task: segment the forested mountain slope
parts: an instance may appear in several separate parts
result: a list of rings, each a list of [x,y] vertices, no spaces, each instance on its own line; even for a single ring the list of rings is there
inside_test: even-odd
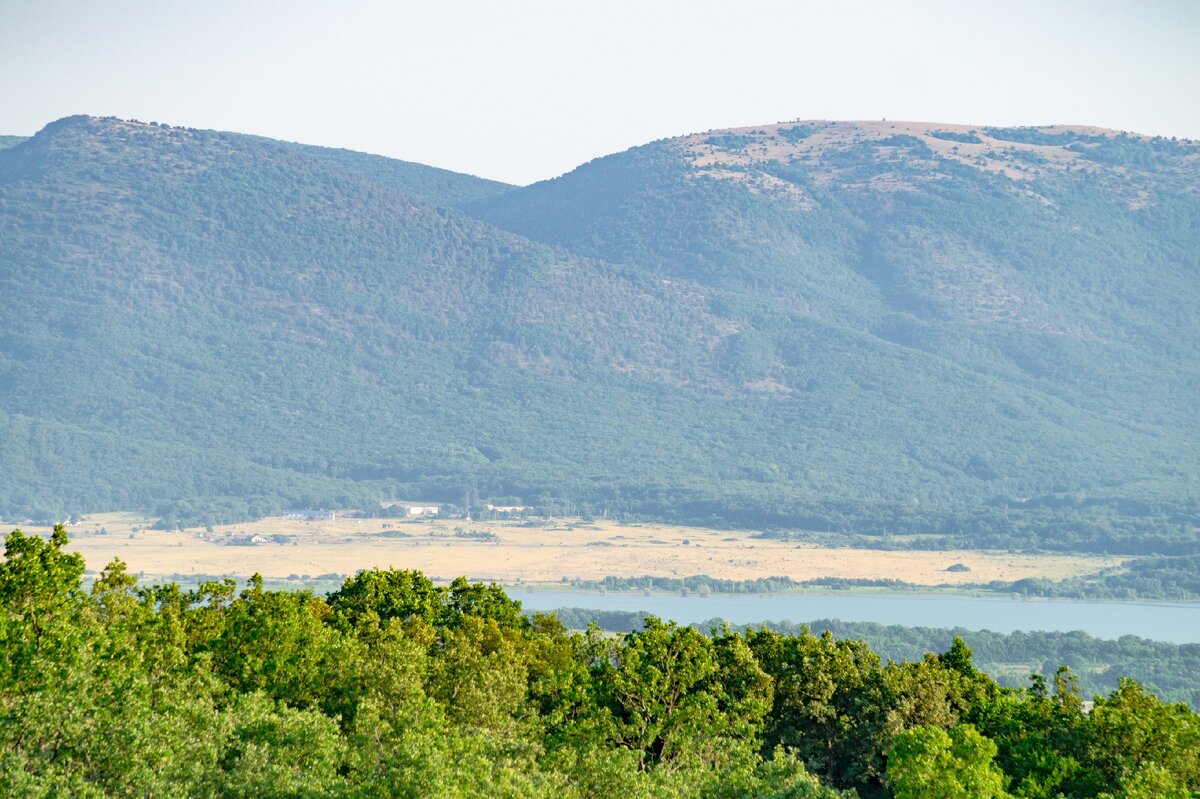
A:
[[[630,423],[649,421],[656,411],[628,393],[700,363],[704,354],[691,352],[715,324],[689,289],[661,286],[524,240],[428,204],[294,147],[246,137],[75,117],[52,125],[0,161],[4,312],[2,384],[7,461],[4,506],[117,506],[173,499],[273,495],[267,501],[339,503],[393,495],[395,478],[452,475],[457,498],[472,470],[510,459],[521,469],[577,470],[594,448],[611,466],[648,454],[602,437],[610,420],[593,420],[596,391],[579,380],[593,373],[612,374],[618,359],[626,382],[608,392],[609,408],[633,407]],[[351,490],[362,480],[377,481],[358,494]],[[569,429],[573,450],[559,451]]]
[[[738,323],[736,336],[755,363],[747,373],[789,384],[809,379],[793,354],[796,326],[818,321],[945,358],[960,367],[1038,389],[1076,405],[1149,422],[1189,425],[1197,416],[1199,316],[1181,298],[1196,298],[1200,268],[1197,240],[1200,217],[1200,145],[1083,128],[996,129],[904,123],[829,123],[809,122],[702,134],[662,141],[592,162],[559,179],[468,205],[474,214],[517,232],[594,256],[725,289],[721,311]]]
[[[299,144],[291,144],[296,152],[348,173],[415,197],[437,206],[450,206],[491,198],[515,189],[511,185],[415,163],[348,150]],[[278,141],[264,140],[264,144],[279,145]]]
[[[963,431],[961,461],[936,455],[892,427],[882,434],[920,463],[948,473],[958,468],[995,486],[1034,465],[1025,459],[1050,441],[1006,462],[1003,443],[1034,419],[1053,420],[1090,441],[1072,455],[1059,449],[1060,479],[1022,489],[1044,503],[1087,502],[1101,484],[1118,495],[1196,495],[1195,457],[1200,403],[1200,315],[1193,310],[1200,288],[1200,144],[1077,126],[1005,129],[917,123],[796,122],[665,139],[591,162],[562,177],[465,206],[469,212],[514,232],[670,278],[692,280],[715,290],[713,309],[732,322],[724,347],[730,364],[747,386],[771,384],[781,393],[827,390],[829,340],[858,342],[867,371],[882,386],[899,364],[906,377],[915,366],[926,396],[922,432],[981,409],[976,398],[957,392],[968,372],[1054,402],[1037,408],[1004,406],[1005,418]],[[1137,477],[1144,456],[1172,473],[1165,484]],[[1069,477],[1083,461],[1108,472],[1096,482]],[[861,402],[862,384],[840,394],[849,404]],[[1125,433],[1143,439],[1133,450],[1120,452]]]
[[[522,189],[377,157],[243,136],[73,116],[0,153],[0,427],[7,464],[0,481],[0,513],[32,515],[136,506],[203,518],[306,504],[351,505],[399,495],[448,500],[505,494],[557,509],[626,511],[749,524],[865,524],[875,530],[987,533],[970,515],[1009,505],[1104,507],[1190,541],[1197,491],[1198,370],[1196,146],[1089,132],[933,130],[899,135],[861,126],[785,125],[660,142],[591,163],[564,178]]]

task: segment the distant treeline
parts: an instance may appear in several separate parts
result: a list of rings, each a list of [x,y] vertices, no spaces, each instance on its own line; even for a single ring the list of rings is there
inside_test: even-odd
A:
[[[1155,599],[1188,600],[1200,599],[1200,555],[1172,557],[1143,557],[1126,562],[1121,570],[1106,570],[1101,573],[1057,580],[1042,578],[1026,578],[1010,583],[997,582],[989,583],[986,587],[1030,596],[1099,599]]]
[[[594,590],[635,591],[660,591],[705,594],[711,593],[742,594],[773,593],[807,587],[848,588],[855,587],[877,587],[893,589],[906,589],[915,587],[900,580],[880,579],[860,579],[823,577],[800,581],[784,576],[746,579],[742,580],[711,577],[707,575],[695,575],[679,578],[652,576],[630,577],[607,576],[600,580],[573,579],[569,583],[572,587]]]
[[[502,504],[529,506],[522,515],[529,518],[600,517],[629,522],[666,522],[716,528],[758,530],[763,538],[888,549],[1002,549],[1034,553],[1043,551],[1119,555],[1200,556],[1200,504],[1194,501],[1156,502],[1052,496],[1022,501],[996,499],[986,507],[953,509],[919,508],[884,502],[816,501],[810,503],[748,502],[745,498],[699,499],[690,492],[648,493],[626,486],[611,490],[581,489],[574,497],[536,493],[527,485],[499,482],[488,485],[492,493],[481,495],[477,486],[454,483],[416,483],[390,487],[388,491],[444,504],[454,513],[470,513],[473,518],[499,518],[486,504],[502,497]],[[295,498],[271,495],[242,498],[196,499],[162,503],[151,509],[159,529],[236,523],[282,512],[290,507],[325,507],[356,508],[370,516],[394,516],[398,511],[378,508],[379,487],[363,483],[352,493],[324,496],[316,493]],[[67,515],[44,514],[45,518],[30,518],[40,524],[61,522]]]
[[[976,584],[957,584],[959,588],[1043,598],[1200,600],[1200,555],[1187,556],[1149,556],[1128,560],[1120,566],[1105,569],[1097,573],[1058,580],[1036,577]],[[570,586],[593,590],[648,591],[742,594],[769,593],[814,587],[842,589],[878,587],[893,590],[927,590],[931,588],[893,579],[821,577],[800,581],[784,576],[740,580],[699,575],[676,578],[646,575],[638,577],[608,576],[600,580],[571,579]]]
[[[905,508],[900,505],[835,503],[806,515],[799,511],[790,525],[782,519],[762,518],[763,537],[787,540],[811,538],[811,531],[824,532],[845,541],[896,549],[1016,549],[1024,551],[1060,551],[1120,555],[1160,554],[1165,555],[1200,555],[1200,505],[1192,501],[1155,503],[1127,500],[1081,500],[1068,497],[1049,497],[1021,502],[998,500],[983,508],[951,510]]]

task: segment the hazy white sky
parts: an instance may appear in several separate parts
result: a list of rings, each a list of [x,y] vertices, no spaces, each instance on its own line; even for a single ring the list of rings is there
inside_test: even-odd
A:
[[[338,2],[227,0],[0,0],[0,133],[29,134],[62,115],[87,113],[237,131],[378,153],[518,183],[555,176],[589,159],[668,135],[800,118],[925,120],[997,125],[1083,123],[1169,136],[1200,138],[1200,0],[1069,1],[775,2],[760,0],[491,2]]]

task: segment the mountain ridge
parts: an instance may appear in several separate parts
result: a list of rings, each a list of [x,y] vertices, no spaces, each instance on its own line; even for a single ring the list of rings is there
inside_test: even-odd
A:
[[[1081,129],[1053,145],[1088,168],[1053,170],[1013,158],[1008,141],[978,169],[892,134],[848,140],[843,129],[790,132],[797,122],[681,137],[598,159],[552,181],[518,188],[375,157],[231,134],[75,116],[0,154],[0,286],[8,298],[0,341],[0,423],[14,469],[0,483],[0,512],[95,510],[129,502],[175,514],[250,513],[291,504],[364,504],[403,493],[443,499],[518,495],[546,508],[624,512],[744,524],[855,525],[967,533],[964,519],[1027,497],[1056,496],[1073,508],[1136,502],[1185,507],[1196,499],[1196,350],[1194,221],[1198,219],[1191,146],[1114,135],[1109,146]],[[1135,172],[1150,202],[1132,206],[1108,184]],[[71,450],[72,441],[109,469],[44,455],[46,441]]]

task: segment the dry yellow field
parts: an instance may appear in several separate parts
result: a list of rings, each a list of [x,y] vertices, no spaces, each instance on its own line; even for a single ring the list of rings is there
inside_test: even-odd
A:
[[[71,549],[84,555],[89,569],[96,572],[117,556],[148,580],[177,574],[248,576],[256,571],[271,579],[334,573],[348,575],[367,567],[415,568],[443,581],[460,575],[504,583],[559,584],[563,578],[598,579],[611,575],[680,577],[700,574],[733,579],[784,576],[800,581],[820,577],[895,579],[918,585],[980,583],[1038,576],[1059,579],[1117,565],[1117,559],[1085,556],[1031,555],[970,551],[891,551],[822,547],[752,538],[753,533],[665,525],[561,520],[541,526],[526,526],[519,522],[472,522],[453,520],[344,519],[308,522],[273,517],[250,523],[218,526],[211,534],[200,528],[174,532],[146,530],[149,520],[129,514],[100,514],[87,517],[71,529]],[[293,537],[289,542],[237,546],[225,543],[236,538],[267,537],[279,534]],[[970,572],[945,572],[947,565],[965,563]],[[496,540],[471,539],[462,534],[489,534]],[[47,528],[25,527],[25,532],[49,533]]]

